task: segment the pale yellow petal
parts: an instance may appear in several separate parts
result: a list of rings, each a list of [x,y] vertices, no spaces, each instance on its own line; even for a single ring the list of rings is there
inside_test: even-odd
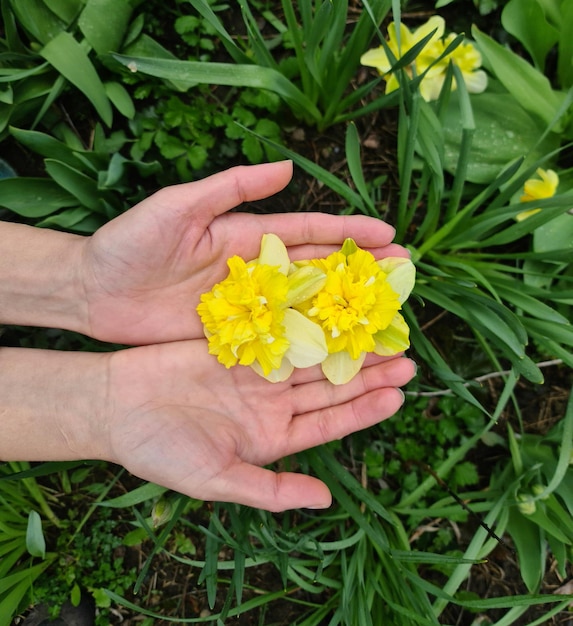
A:
[[[275,383],[286,381],[295,369],[288,359],[283,358],[280,368],[271,370],[269,374],[265,375],[261,367],[258,362],[255,362],[250,366],[256,373],[270,382]]]
[[[289,271],[290,263],[288,252],[285,245],[279,237],[271,233],[262,236],[260,252],[258,259],[259,264],[279,267],[280,272],[286,275]]]
[[[421,81],[419,88],[422,98],[427,102],[431,102],[436,100],[439,98],[445,79],[445,73],[440,72],[432,75],[428,74]]]
[[[403,304],[410,294],[414,287],[415,283],[416,268],[410,259],[395,257],[388,257],[377,262],[380,268],[387,276],[387,281],[393,290],[398,296],[400,304]]]
[[[423,24],[413,32],[413,44],[417,43],[427,36],[433,31],[436,31],[426,45],[429,45],[433,42],[443,37],[445,28],[445,21],[443,17],[435,15],[430,18],[425,24]]]
[[[391,70],[391,64],[383,47],[381,45],[380,47],[369,50],[362,55],[360,61],[362,65],[376,68],[382,75]]]
[[[487,74],[483,70],[479,70],[468,73],[463,73],[464,81],[467,89],[469,93],[476,93],[474,94],[482,93],[487,88],[488,80]]]
[[[541,211],[540,207],[539,208],[533,209],[521,212],[515,216],[516,221],[520,222],[524,220]]]
[[[375,334],[376,345],[374,351],[377,354],[383,356],[392,356],[407,349],[410,345],[409,338],[409,329],[403,317],[398,312],[389,327]]]
[[[322,370],[327,379],[332,383],[336,385],[344,384],[350,381],[360,371],[367,353],[363,352],[357,359],[352,359],[348,352],[343,351],[328,355],[322,364]]]
[[[324,334],[322,328],[299,312],[293,309],[286,309],[284,318],[285,334],[290,344],[285,356],[295,367],[302,368],[309,367],[320,363],[327,357],[328,351]]]
[[[307,265],[291,270],[288,276],[288,283],[287,306],[294,306],[299,305],[313,297],[324,285],[327,279],[326,274],[320,268],[310,265]]]

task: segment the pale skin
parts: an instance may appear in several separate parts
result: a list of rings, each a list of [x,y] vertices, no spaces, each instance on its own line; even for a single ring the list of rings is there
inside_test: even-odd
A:
[[[372,356],[356,378],[346,385],[334,386],[325,381],[319,367],[298,370],[286,383],[271,384],[246,367],[225,368],[209,355],[195,307],[200,295],[225,275],[227,257],[236,253],[247,259],[256,257],[263,232],[274,232],[286,242],[292,260],[328,254],[350,236],[377,256],[405,256],[405,250],[390,243],[395,231],[380,221],[358,216],[346,217],[311,214],[254,215],[226,212],[242,202],[262,198],[281,190],[292,176],[290,162],[232,169],[199,182],[163,189],[87,238],[11,224],[0,224],[3,252],[0,258],[0,322],[68,328],[102,340],[142,346],[114,352],[96,354],[0,348],[0,419],[3,430],[0,446],[1,460],[57,460],[102,459],[122,465],[135,475],[199,499],[235,502],[274,511],[300,507],[328,507],[331,499],[327,486],[312,476],[261,468],[283,457],[366,428],[394,414],[404,401],[400,389],[415,373],[414,363],[401,356],[390,359]]]

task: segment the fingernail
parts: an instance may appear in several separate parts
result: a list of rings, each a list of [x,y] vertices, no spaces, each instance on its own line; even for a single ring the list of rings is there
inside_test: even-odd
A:
[[[330,501],[328,504],[324,504],[310,505],[305,507],[306,509],[313,510],[321,510],[328,509],[331,505]]]

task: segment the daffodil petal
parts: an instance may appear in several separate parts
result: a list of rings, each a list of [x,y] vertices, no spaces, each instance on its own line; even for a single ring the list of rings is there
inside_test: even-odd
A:
[[[474,93],[476,94],[484,92],[487,87],[488,82],[488,78],[486,72],[479,70],[468,73],[463,74],[465,84],[467,89],[469,93]]]
[[[520,222],[524,220],[541,211],[540,207],[539,208],[533,209],[521,212],[515,216],[516,221]]]
[[[324,285],[327,279],[326,275],[320,268],[309,265],[295,268],[288,276],[287,306],[295,306],[300,304],[313,297]]]
[[[294,366],[284,357],[279,368],[271,370],[268,374],[265,375],[262,368],[257,361],[250,366],[256,373],[270,382],[275,383],[286,381],[290,376],[294,370]]]
[[[287,275],[290,267],[290,261],[287,250],[285,245],[279,237],[271,233],[263,235],[261,242],[260,254],[257,260],[259,264],[279,267],[279,271],[283,274]]]
[[[388,257],[377,262],[380,268],[387,276],[387,281],[398,296],[400,304],[403,304],[410,294],[414,286],[416,271],[414,264],[409,259],[397,257]]]
[[[391,64],[383,47],[381,45],[380,47],[369,50],[362,55],[360,61],[362,65],[376,68],[382,75],[391,70]]]
[[[391,323],[387,328],[376,333],[374,337],[376,342],[374,352],[379,355],[384,356],[392,356],[407,349],[410,345],[409,338],[409,329],[404,319],[401,314],[397,313]]]
[[[284,318],[285,334],[290,344],[285,356],[295,367],[303,368],[312,366],[322,362],[327,357],[328,351],[323,330],[319,325],[310,320],[301,313],[293,309],[286,309]]]
[[[332,383],[336,385],[344,384],[350,381],[360,371],[367,353],[362,352],[357,359],[354,359],[345,351],[330,354],[322,363],[322,370],[327,379]]]
[[[445,21],[443,17],[434,15],[428,21],[415,30],[413,34],[413,40],[412,45],[420,41],[434,31],[436,31],[430,40],[427,45],[431,45],[431,43],[443,37],[445,28]]]

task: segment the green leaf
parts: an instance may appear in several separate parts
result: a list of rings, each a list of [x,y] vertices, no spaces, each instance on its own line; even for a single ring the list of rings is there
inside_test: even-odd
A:
[[[542,72],[544,71],[546,57],[551,48],[558,42],[559,32],[547,21],[544,11],[537,0],[510,0],[502,11],[501,20],[504,29],[522,43],[531,56],[537,68]]]
[[[11,0],[10,3],[20,25],[29,32],[34,39],[41,44],[45,44],[64,30],[67,24],[54,14],[42,0],[27,0],[23,2],[20,0]]]
[[[471,96],[475,124],[467,167],[466,180],[482,184],[487,184],[493,181],[509,163],[520,157],[527,157],[524,167],[556,149],[559,144],[559,137],[552,133],[538,146],[537,144],[543,132],[543,126],[529,115],[512,95],[496,93],[485,93]],[[444,120],[445,144],[445,167],[448,172],[455,173],[462,139],[462,123],[457,94],[453,93]]]
[[[103,212],[103,205],[98,190],[96,181],[77,169],[70,166],[65,163],[51,159],[45,159],[46,172],[60,185],[71,194],[77,198],[81,204],[93,211],[99,212]]]
[[[127,493],[112,499],[98,503],[98,506],[101,506],[115,508],[125,508],[130,507],[163,495],[168,490],[165,488],[153,483],[146,483],[138,487]]]
[[[548,78],[523,59],[482,32],[474,25],[472,29],[472,34],[489,68],[497,77],[504,86],[525,109],[540,118],[547,125],[551,122],[559,108],[560,100],[552,88]]]
[[[106,82],[104,86],[106,94],[112,103],[123,116],[129,119],[133,119],[135,115],[135,107],[133,101],[125,88],[119,82]]]
[[[321,114],[313,103],[290,81],[282,74],[271,68],[242,64],[218,63],[209,63],[153,58],[136,57],[113,54],[114,58],[134,72],[139,72],[174,81],[193,82],[203,84],[210,84],[267,89],[276,93],[280,96],[290,105],[310,116],[315,122],[320,120]]]
[[[30,178],[19,177],[0,180],[0,205],[1,205],[23,217],[30,218],[37,218],[47,216],[65,207],[74,206],[78,203],[76,199],[52,180],[41,178]]]
[[[49,63],[88,98],[106,125],[111,127],[112,119],[112,108],[102,83],[94,67],[83,48],[68,32],[61,32],[44,46],[40,53]]]
[[[88,42],[99,55],[119,51],[128,26],[132,11],[132,7],[128,0],[88,0],[86,5],[82,12],[78,21],[78,26]]]
[[[45,558],[46,550],[46,544],[42,528],[42,523],[40,515],[32,509],[29,514],[26,536],[26,546],[30,555],[36,557]]]

